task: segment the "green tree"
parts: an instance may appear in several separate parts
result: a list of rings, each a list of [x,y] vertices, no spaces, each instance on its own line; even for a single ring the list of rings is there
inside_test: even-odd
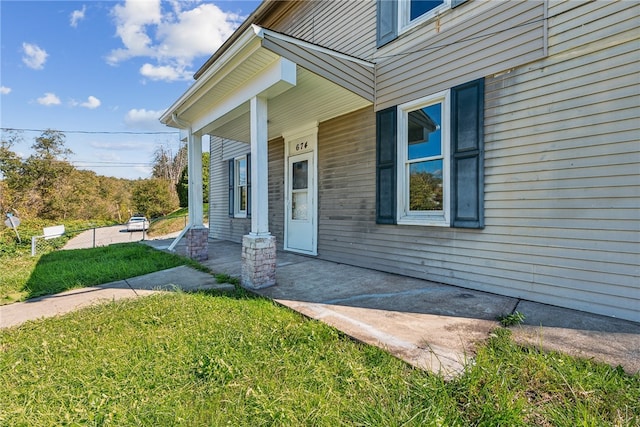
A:
[[[442,178],[426,172],[419,172],[417,173],[412,173],[410,179],[410,210],[441,210],[443,205],[443,201]]]
[[[138,180],[134,184],[132,192],[132,200],[135,211],[143,214],[149,218],[152,218],[165,215],[176,209],[179,204],[175,191],[172,191],[173,184],[169,181],[152,177],[151,179]]]
[[[180,179],[176,185],[176,189],[181,207],[188,207],[188,166],[185,166],[181,174]],[[202,168],[203,190],[203,203],[209,203],[209,174],[210,156],[208,152],[204,152],[202,159]]]
[[[22,140],[22,135],[15,131],[10,131],[2,134],[0,141],[0,177],[1,181],[0,192],[0,207],[3,213],[7,212],[16,207],[20,192],[24,190],[25,184],[23,177],[23,161],[12,149],[14,144]]]
[[[26,174],[30,183],[30,203],[37,207],[39,217],[50,219],[65,218],[66,181],[74,168],[67,160],[72,151],[65,147],[65,135],[59,131],[49,129],[43,132],[41,136],[36,138],[34,144],[30,147],[35,151],[26,161],[24,166]]]
[[[37,217],[51,219],[99,219],[125,221],[134,208],[131,199],[133,181],[97,175],[95,172],[77,169],[66,160],[71,153],[65,146],[65,136],[60,132],[48,129],[32,144],[33,154],[25,160],[12,151],[13,146],[23,139],[19,132],[3,132],[0,142],[0,209],[3,213],[16,209],[23,217]]]

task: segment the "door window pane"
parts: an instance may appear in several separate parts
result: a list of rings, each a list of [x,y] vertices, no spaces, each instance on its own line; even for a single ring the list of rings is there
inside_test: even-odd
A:
[[[307,189],[308,187],[308,162],[306,159],[305,161],[295,162],[292,166],[292,190]]]
[[[308,220],[308,201],[307,196],[308,192],[303,190],[304,191],[299,191],[292,194],[292,220]]]

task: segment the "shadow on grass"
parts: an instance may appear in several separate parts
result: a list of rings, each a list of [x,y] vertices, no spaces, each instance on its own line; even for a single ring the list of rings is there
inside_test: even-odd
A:
[[[184,257],[159,251],[148,246],[136,243],[127,243],[95,248],[52,252],[41,256],[22,290],[27,293],[27,298],[53,294],[73,289],[99,285],[143,275],[183,265],[188,265],[195,268],[204,269],[200,265]]]
[[[264,298],[241,287],[238,278],[225,274],[215,274],[208,268],[186,257],[157,250],[150,246],[137,243],[127,243],[89,249],[83,249],[52,252],[44,255],[39,259],[23,289],[27,294],[27,302],[35,302],[44,298],[51,299],[59,298],[59,293],[74,290],[73,297],[81,299],[112,298],[143,295],[156,291],[175,291],[189,293],[200,293],[213,296],[225,296],[240,299]]]

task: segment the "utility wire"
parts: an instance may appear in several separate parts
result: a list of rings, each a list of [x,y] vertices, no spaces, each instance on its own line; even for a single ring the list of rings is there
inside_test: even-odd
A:
[[[175,135],[180,133],[177,131],[162,131],[146,132],[124,131],[94,131],[72,130],[44,129],[11,128],[6,128],[2,127],[4,128],[0,128],[3,131],[15,131],[34,132],[38,132],[42,133],[48,130],[53,130],[64,133],[75,134],[98,134],[117,135],[121,134],[130,135],[163,135],[170,134]]]

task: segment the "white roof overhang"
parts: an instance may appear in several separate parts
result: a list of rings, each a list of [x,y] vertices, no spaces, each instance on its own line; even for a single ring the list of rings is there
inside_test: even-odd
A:
[[[249,100],[257,95],[268,99],[268,139],[275,138],[290,130],[312,122],[320,122],[372,104],[374,99],[373,64],[359,59],[252,25],[242,33],[224,52],[216,54],[216,58],[194,83],[161,117],[161,122],[172,127],[184,128],[185,122],[189,124],[193,133],[208,134],[245,142],[250,142],[249,109]]]

